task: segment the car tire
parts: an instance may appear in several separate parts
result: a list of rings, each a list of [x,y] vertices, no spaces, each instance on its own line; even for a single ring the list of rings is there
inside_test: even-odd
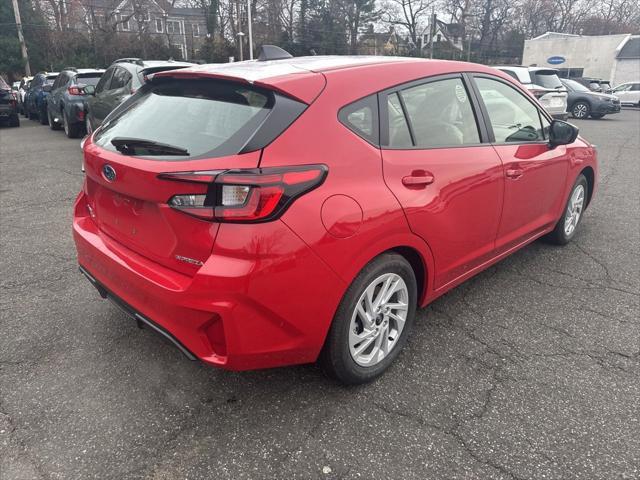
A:
[[[48,123],[48,110],[45,106],[44,110],[39,110],[38,113],[37,117],[39,121],[42,125],[47,125]]]
[[[8,125],[8,126],[13,127],[19,127],[20,125],[20,121],[19,114],[17,113],[15,114],[9,118]]]
[[[546,242],[558,245],[566,245],[572,240],[576,233],[578,225],[582,219],[587,203],[587,198],[589,189],[586,177],[581,173],[576,180],[572,188],[567,201],[564,207],[562,215],[552,232],[543,237]],[[571,223],[570,228],[568,228],[570,221]]]
[[[327,374],[345,384],[360,384],[372,381],[386,370],[399,354],[406,342],[413,325],[417,303],[417,285],[415,275],[411,266],[404,257],[394,253],[386,253],[377,257],[364,267],[346,291],[335,315],[319,358],[319,364]],[[395,288],[390,297],[376,306],[385,285]],[[393,308],[393,305],[407,305],[401,308]],[[372,293],[368,303],[366,298],[368,293]]]
[[[606,115],[604,114],[593,114],[593,113],[589,116],[593,119],[600,119],[604,117]]]
[[[572,106],[571,113],[573,118],[580,119],[587,119],[590,114],[591,108],[589,103],[582,101],[578,101]]]
[[[81,133],[81,126],[77,123],[70,123],[67,114],[63,112],[62,116],[63,118],[63,126],[65,134],[69,138],[78,138]]]

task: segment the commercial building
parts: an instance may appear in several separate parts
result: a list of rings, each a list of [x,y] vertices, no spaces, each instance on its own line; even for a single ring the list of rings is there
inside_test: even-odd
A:
[[[557,68],[563,77],[592,77],[610,81],[612,86],[631,81],[640,81],[640,36],[628,34],[586,36],[548,32],[541,36],[525,41],[523,56],[523,64],[529,66],[544,66]]]

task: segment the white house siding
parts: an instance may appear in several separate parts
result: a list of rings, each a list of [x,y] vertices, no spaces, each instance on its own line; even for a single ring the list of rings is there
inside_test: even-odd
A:
[[[530,65],[545,66],[557,68],[584,68],[583,76],[601,78],[610,81],[615,84],[621,83],[617,76],[622,76],[627,69],[627,65],[616,67],[616,53],[620,46],[630,35],[626,34],[594,36],[581,36],[549,33],[539,37],[525,41],[523,56],[523,65]],[[557,65],[550,65],[547,60],[553,56],[560,56],[566,59],[564,63]]]

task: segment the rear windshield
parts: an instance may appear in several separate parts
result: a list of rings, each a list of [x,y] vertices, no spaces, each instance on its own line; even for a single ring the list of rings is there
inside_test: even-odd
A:
[[[94,73],[90,73],[86,74],[80,74],[76,75],[76,84],[90,85],[94,86],[98,83],[100,79],[102,74]]]
[[[57,78],[57,75],[51,75],[53,76],[48,76],[45,78],[44,85],[50,85],[54,83],[56,78]]]
[[[121,143],[122,138],[148,141],[171,146],[187,152],[182,154],[164,156],[142,146],[136,147],[136,142],[128,143],[134,151],[129,150],[126,154],[138,156],[151,156],[158,160],[189,160],[199,157],[213,157],[237,154],[260,126],[271,110],[274,100],[271,92],[235,83],[211,80],[186,80],[165,79],[145,85],[117,115],[107,120],[95,135],[94,142],[106,150],[117,151],[115,144]]]
[[[550,89],[554,89],[562,86],[559,78],[555,72],[536,71],[538,72],[531,72],[532,82],[537,85]]]

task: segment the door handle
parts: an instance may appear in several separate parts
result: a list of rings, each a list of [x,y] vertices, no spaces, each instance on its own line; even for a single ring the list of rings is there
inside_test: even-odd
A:
[[[523,174],[524,173],[522,169],[507,169],[506,171],[506,175],[508,178],[515,179],[520,178]]]
[[[412,172],[412,175],[406,176],[402,178],[403,185],[410,188],[422,187],[433,183],[435,179],[432,173],[425,172]]]

